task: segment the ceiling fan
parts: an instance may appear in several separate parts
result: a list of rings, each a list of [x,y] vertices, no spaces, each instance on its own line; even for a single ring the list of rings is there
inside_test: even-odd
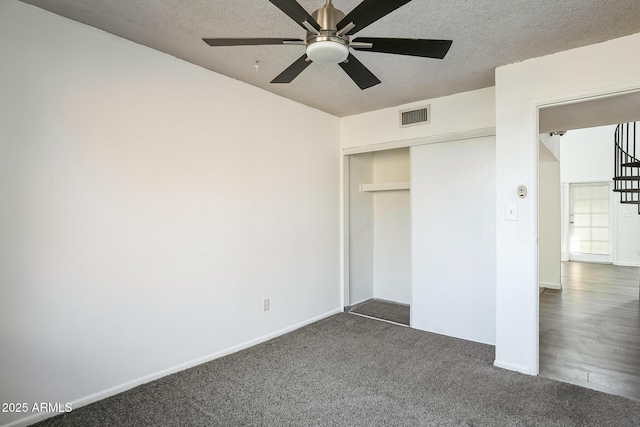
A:
[[[412,0],[364,0],[347,15],[334,7],[331,0],[326,0],[326,4],[311,15],[295,0],[268,0],[272,3],[307,31],[306,40],[290,38],[203,38],[204,42],[211,46],[286,45],[306,45],[306,53],[274,79],[270,83],[291,83],[311,62],[326,63],[337,63],[362,90],[380,84],[380,80],[349,52],[350,48],[355,50],[443,59],[452,44],[452,40],[359,37],[351,39],[352,35]]]

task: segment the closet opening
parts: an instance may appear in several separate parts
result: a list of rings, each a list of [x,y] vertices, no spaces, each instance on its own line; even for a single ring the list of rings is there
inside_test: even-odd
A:
[[[346,253],[345,278],[345,311],[410,327],[411,275],[411,250],[410,213],[411,209],[410,188],[410,151],[408,147],[345,156],[345,249]]]

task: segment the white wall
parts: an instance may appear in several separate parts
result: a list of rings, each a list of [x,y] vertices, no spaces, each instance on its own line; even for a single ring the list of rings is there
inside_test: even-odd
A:
[[[341,132],[341,144],[343,148],[358,147],[411,139],[495,127],[495,96],[494,87],[461,93],[449,96],[416,102],[351,116],[344,117],[340,120]],[[431,120],[429,124],[399,128],[399,111],[404,109],[418,107],[427,104],[431,105]]]
[[[561,137],[557,134],[552,135],[549,133],[541,133],[539,137],[542,144],[547,149],[545,150],[540,149],[539,154],[541,162],[546,161],[559,161],[561,155],[560,150],[560,139]]]
[[[411,277],[410,269],[410,190],[400,190],[398,191],[382,191],[373,193],[374,227],[374,297],[405,304],[410,304]],[[374,183],[384,183],[408,182],[410,178],[410,165],[409,148],[404,149],[386,150],[373,153],[374,159]]]
[[[74,402],[74,407],[264,339],[339,310],[339,119],[100,31],[13,0],[0,1],[0,212],[0,402]],[[15,421],[25,414],[0,413],[0,425]],[[262,312],[263,298],[271,298],[271,311]]]
[[[616,126],[612,125],[568,131],[561,139],[561,182],[566,183],[597,182],[611,182],[613,175],[614,154],[613,141]],[[614,232],[613,263],[617,265],[630,266],[640,266],[640,217],[637,210],[637,205],[623,205],[619,203],[620,195],[614,192],[614,209],[612,213],[614,220]]]
[[[640,50],[640,33],[630,36],[501,67],[496,70],[496,126],[497,138],[496,149],[497,183],[497,298],[496,365],[531,374],[538,373],[538,248],[536,243],[538,217],[538,134],[537,109],[541,106],[619,92],[640,89],[640,56],[628,54]],[[519,204],[519,221],[504,221],[504,210],[507,203]],[[527,185],[530,196],[523,200],[518,199],[516,189],[519,184]]]
[[[411,323],[412,327],[450,336],[491,344],[495,343],[495,306],[496,302],[495,283],[496,279],[495,260],[496,243],[495,234],[495,137],[482,138],[411,147],[412,211],[412,280]]]
[[[539,286],[554,289],[561,289],[561,197],[560,174],[560,162],[542,141],[549,141],[551,138],[542,138],[539,147],[539,157],[540,161],[539,172]],[[549,144],[553,148],[558,145]]]
[[[360,192],[360,185],[373,183],[374,175],[374,168],[373,153],[364,153],[356,155],[349,156],[349,234],[349,298],[348,305],[354,305],[374,297],[374,225],[373,192]]]
[[[614,213],[617,224],[615,229],[616,237],[616,246],[614,256],[614,264],[622,266],[629,266],[640,267],[640,214],[638,211],[638,205],[620,204],[618,198],[615,204]]]
[[[561,181],[574,183],[587,182],[611,182],[613,175],[614,151],[613,139],[616,125],[609,125],[568,131],[561,139],[560,146],[561,158]]]

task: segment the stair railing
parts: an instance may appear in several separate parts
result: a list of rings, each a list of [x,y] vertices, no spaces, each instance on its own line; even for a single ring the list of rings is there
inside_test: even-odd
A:
[[[614,137],[614,192],[620,193],[620,203],[625,204],[633,204],[638,205],[638,214],[640,214],[640,147],[638,147],[636,136],[636,122],[617,124]]]

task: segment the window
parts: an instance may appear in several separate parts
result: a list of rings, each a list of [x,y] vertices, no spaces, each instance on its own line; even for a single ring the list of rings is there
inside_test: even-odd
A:
[[[572,254],[581,254],[610,256],[610,196],[611,192],[609,183],[599,183],[595,184],[570,184],[571,212],[570,222],[571,228],[571,235],[570,250]]]

